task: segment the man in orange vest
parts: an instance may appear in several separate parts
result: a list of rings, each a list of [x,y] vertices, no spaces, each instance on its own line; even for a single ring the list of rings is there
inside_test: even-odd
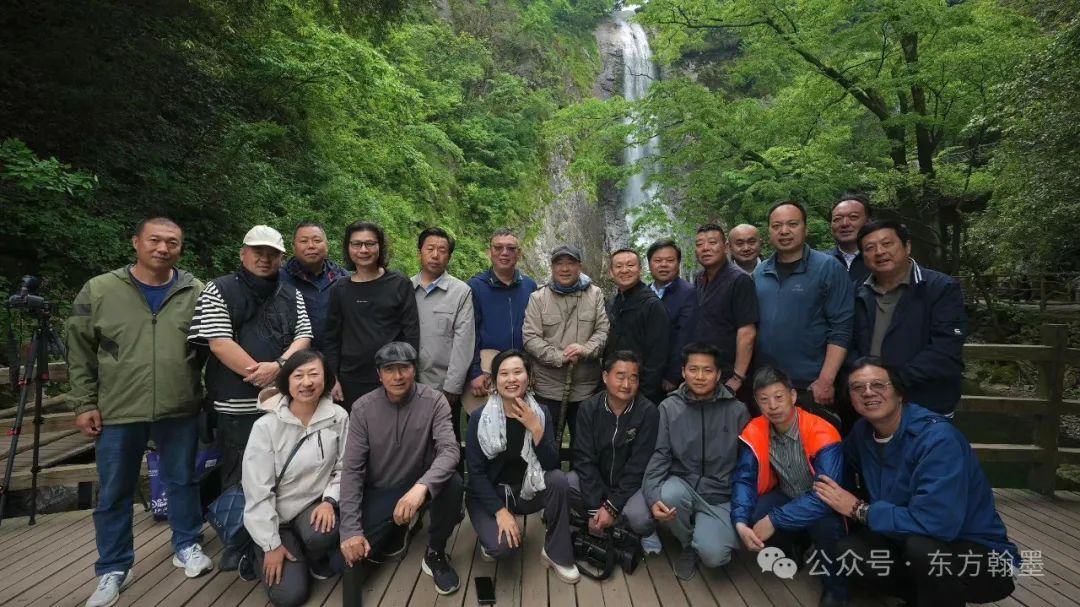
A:
[[[772,367],[764,367],[755,374],[753,386],[755,397],[762,415],[750,421],[740,435],[742,443],[733,484],[731,518],[742,543],[750,551],[760,551],[768,545],[781,548],[787,557],[797,562],[802,552],[795,546],[807,544],[801,539],[808,535],[816,547],[813,557],[812,575],[823,575],[824,590],[819,603],[820,607],[840,607],[847,604],[848,593],[846,581],[838,575],[836,544],[845,534],[843,519],[829,508],[813,491],[813,479],[819,475],[834,477],[842,473],[842,448],[838,432],[828,421],[796,406],[797,391],[785,373]]]

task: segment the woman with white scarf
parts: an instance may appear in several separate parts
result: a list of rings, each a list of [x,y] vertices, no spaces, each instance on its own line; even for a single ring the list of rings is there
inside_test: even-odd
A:
[[[555,442],[555,423],[548,409],[537,403],[530,390],[531,366],[525,353],[519,350],[507,350],[494,357],[491,374],[495,390],[485,405],[470,415],[466,441],[468,476],[467,510],[482,547],[482,556],[486,561],[512,556],[521,545],[522,533],[514,515],[530,514],[543,509],[547,527],[545,544],[540,553],[542,563],[566,583],[577,583],[581,577],[574,563],[570,528],[569,487],[566,477],[559,467],[558,446]]]

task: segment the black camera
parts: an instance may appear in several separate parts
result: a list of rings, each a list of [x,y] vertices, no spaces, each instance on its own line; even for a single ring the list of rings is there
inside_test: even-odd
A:
[[[23,309],[31,313],[46,313],[51,311],[52,305],[48,300],[38,294],[42,283],[41,279],[37,277],[29,275],[24,275],[21,280],[19,290],[16,294],[9,297],[6,304],[9,309]]]
[[[587,515],[571,510],[571,532],[574,557],[577,562],[588,566],[579,568],[590,578],[601,580],[610,576],[616,566],[620,566],[626,574],[632,574],[643,557],[641,538],[623,525],[618,523],[605,531],[603,536],[596,536],[591,534],[588,527],[589,519]]]

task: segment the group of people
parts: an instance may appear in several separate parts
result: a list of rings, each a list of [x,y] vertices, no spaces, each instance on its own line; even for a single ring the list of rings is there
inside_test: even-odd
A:
[[[312,581],[340,573],[361,580],[370,566],[403,556],[422,513],[429,512],[428,544],[420,567],[443,595],[461,586],[445,545],[454,528],[468,514],[485,559],[506,558],[522,546],[518,516],[542,510],[546,533],[540,561],[565,583],[577,583],[570,512],[582,514],[595,535],[621,524],[640,537],[646,554],[661,551],[657,525],[666,526],[682,547],[673,565],[678,578],[692,579],[700,567],[721,567],[737,549],[759,551],[770,545],[823,572],[822,606],[845,605],[854,581],[926,606],[995,601],[1011,593],[1019,556],[995,510],[993,494],[968,442],[950,421],[959,400],[966,318],[958,281],[914,262],[907,228],[892,220],[873,220],[869,199],[845,193],[831,209],[836,249],[823,253],[808,247],[806,208],[792,201],[775,204],[765,216],[773,256],[761,259],[762,237],[755,226],[702,225],[694,238],[697,273],[682,279],[682,247],[674,240],[657,240],[644,254],[653,282],[643,283],[643,259],[630,247],[612,252],[607,263],[616,291],[610,299],[582,270],[582,252],[570,243],[551,251],[551,279],[540,285],[518,268],[522,244],[509,229],[490,236],[490,268],[464,281],[448,273],[456,240],[439,227],[418,234],[419,272],[411,278],[389,269],[387,236],[376,223],[354,222],[342,233],[343,268],[330,260],[326,229],[310,222],[296,226],[289,260],[281,233],[262,224],[246,232],[236,271],[204,284],[176,266],[183,247],[183,230],[168,218],[148,218],[135,228],[135,263],[91,279],[77,295],[67,327],[70,375],[78,428],[95,439],[101,493],[95,512],[99,583],[87,607],[111,606],[132,578],[132,497],[147,439],[154,439],[167,492],[175,565],[194,578],[215,566],[200,546],[202,518],[195,464],[200,412],[207,402],[221,453],[222,488],[242,486],[249,549],[239,542],[226,546],[218,567],[250,572],[264,583],[274,605],[301,605]],[[853,572],[842,560],[889,556],[893,567]],[[973,559],[983,562],[971,573],[958,566]]]

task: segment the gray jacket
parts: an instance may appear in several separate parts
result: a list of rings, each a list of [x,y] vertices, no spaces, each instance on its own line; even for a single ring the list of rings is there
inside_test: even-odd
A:
[[[670,476],[682,477],[706,502],[715,505],[730,501],[733,474],[737,463],[740,433],[750,419],[746,406],[722,383],[713,397],[703,400],[695,400],[684,383],[659,405],[660,417],[656,447],[645,472],[642,488],[644,496],[650,506],[660,499],[662,483]]]
[[[404,404],[395,404],[389,401],[383,388],[379,388],[359,398],[353,406],[350,416],[348,434],[344,452],[340,489],[340,535],[342,542],[352,537],[364,535],[361,506],[366,488],[376,489],[421,484],[427,487],[429,496],[435,497],[454,474],[460,457],[459,446],[452,429],[449,403],[443,393],[422,384],[416,384],[413,392]]]
[[[472,362],[475,343],[475,322],[471,289],[466,283],[445,272],[429,294],[420,285],[420,274],[412,278],[420,322],[420,339],[418,381],[439,390],[459,395],[463,392],[467,372]]]

